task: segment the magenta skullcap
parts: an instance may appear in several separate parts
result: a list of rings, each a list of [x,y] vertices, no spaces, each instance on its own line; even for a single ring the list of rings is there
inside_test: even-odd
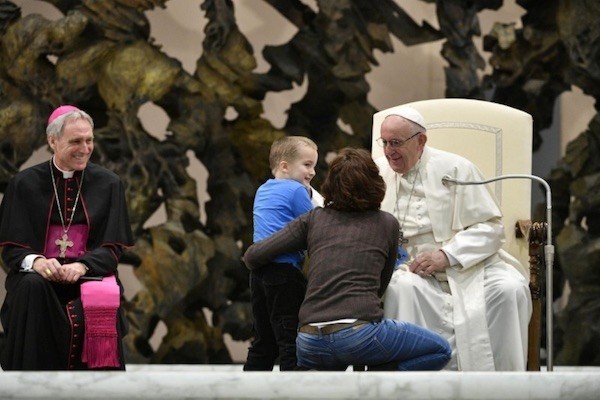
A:
[[[48,122],[48,124],[52,123],[55,119],[67,113],[75,111],[80,111],[77,107],[70,105],[61,105],[53,111],[49,117]]]

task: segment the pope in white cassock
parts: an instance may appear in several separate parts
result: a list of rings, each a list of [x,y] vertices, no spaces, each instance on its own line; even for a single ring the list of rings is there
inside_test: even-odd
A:
[[[453,348],[453,357],[446,369],[481,371],[517,371],[526,369],[528,323],[531,315],[532,303],[525,270],[521,264],[502,249],[504,234],[500,210],[494,197],[485,185],[445,186],[441,177],[448,175],[459,180],[478,181],[484,179],[477,167],[465,158],[426,146],[427,139],[424,117],[412,107],[402,107],[386,117],[382,123],[378,142],[384,149],[385,156],[376,160],[388,189],[380,208],[398,217],[401,228],[401,242],[400,260],[384,297],[385,317],[412,322],[430,329],[447,337]]]

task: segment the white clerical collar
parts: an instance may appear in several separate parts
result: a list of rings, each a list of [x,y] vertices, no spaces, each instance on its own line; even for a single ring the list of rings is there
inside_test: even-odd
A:
[[[54,167],[59,170],[62,174],[64,179],[69,179],[73,177],[75,172],[76,171],[65,171],[61,169],[56,165],[54,157],[52,158]]]
[[[410,176],[410,180],[414,181],[415,177],[419,170],[421,163],[421,158],[419,158],[419,159],[414,166],[405,173],[403,174],[399,174],[401,178],[402,178],[408,181]]]

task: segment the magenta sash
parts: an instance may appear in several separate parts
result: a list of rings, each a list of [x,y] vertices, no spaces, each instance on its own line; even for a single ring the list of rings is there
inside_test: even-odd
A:
[[[78,224],[70,227],[68,231],[68,240],[70,244],[66,246],[65,259],[75,259],[79,258],[85,253],[88,234],[88,227],[84,224]],[[60,246],[55,242],[62,239],[63,231],[62,227],[59,225],[50,225],[49,228],[46,241],[44,255],[47,258],[59,258],[60,254]]]
[[[120,367],[117,325],[117,312],[120,302],[120,290],[114,275],[106,276],[102,281],[89,281],[81,284],[81,299],[84,311],[85,331],[82,356],[82,361],[87,364],[89,368]]]

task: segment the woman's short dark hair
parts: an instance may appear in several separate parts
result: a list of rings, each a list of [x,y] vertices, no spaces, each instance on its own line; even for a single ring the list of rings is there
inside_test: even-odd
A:
[[[325,207],[343,211],[355,211],[378,210],[385,195],[385,183],[380,175],[379,170],[368,151],[361,149],[347,147],[341,150],[330,164],[328,173],[321,187],[321,191],[324,198]]]

